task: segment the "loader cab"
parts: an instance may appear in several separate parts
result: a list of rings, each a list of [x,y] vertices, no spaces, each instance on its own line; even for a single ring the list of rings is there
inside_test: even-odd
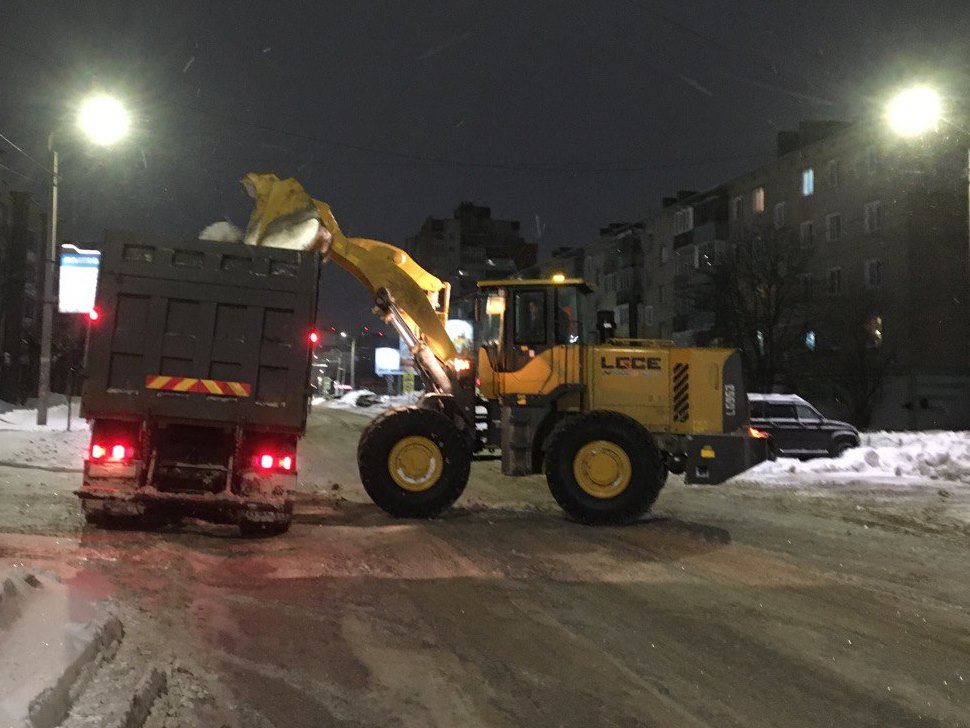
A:
[[[569,279],[557,276],[551,279],[483,281],[478,284],[482,294],[478,308],[479,337],[482,354],[487,360],[487,367],[496,372],[517,372],[550,349],[562,347],[578,347],[591,338],[593,329],[591,311],[590,288],[582,279]]]

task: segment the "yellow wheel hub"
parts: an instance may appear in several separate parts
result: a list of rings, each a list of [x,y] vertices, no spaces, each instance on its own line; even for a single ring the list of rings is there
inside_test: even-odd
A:
[[[577,482],[584,492],[596,498],[609,499],[617,496],[627,488],[632,478],[632,467],[629,457],[622,447],[612,442],[604,440],[596,440],[588,443],[579,449],[573,461],[573,472]]]
[[[431,439],[421,436],[408,436],[397,442],[392,448],[388,457],[388,470],[394,482],[403,489],[413,492],[420,492],[428,490],[436,484],[440,477],[443,469],[443,457],[440,449]]]

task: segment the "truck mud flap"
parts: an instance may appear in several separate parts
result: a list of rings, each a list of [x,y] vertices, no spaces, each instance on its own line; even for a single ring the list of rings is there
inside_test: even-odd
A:
[[[688,443],[685,481],[689,484],[719,484],[757,465],[768,457],[767,439],[761,439],[738,435],[705,435],[692,437]]]

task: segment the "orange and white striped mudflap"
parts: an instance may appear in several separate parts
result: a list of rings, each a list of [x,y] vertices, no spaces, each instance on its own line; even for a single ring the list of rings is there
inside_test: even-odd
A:
[[[196,378],[188,378],[158,375],[150,375],[146,377],[145,385],[146,389],[191,393],[199,393],[217,396],[238,397],[249,397],[251,393],[251,385],[246,383]]]

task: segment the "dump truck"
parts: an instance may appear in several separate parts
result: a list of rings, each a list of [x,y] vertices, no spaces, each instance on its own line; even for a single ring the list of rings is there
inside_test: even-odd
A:
[[[358,446],[358,465],[363,487],[378,506],[396,517],[433,517],[451,506],[467,485],[473,451],[484,442],[502,448],[502,473],[512,476],[544,473],[553,496],[571,517],[589,524],[627,523],[641,517],[657,498],[669,471],[684,472],[688,483],[719,483],[766,459],[767,449],[764,435],[750,427],[739,354],[734,350],[675,347],[669,342],[612,338],[605,319],[597,326],[588,283],[559,274],[547,280],[480,281],[484,303],[479,312],[483,343],[476,360],[458,354],[445,329],[450,299],[449,285],[428,272],[401,249],[380,241],[345,236],[327,204],[312,198],[296,180],[251,172],[242,183],[256,203],[243,239],[248,245],[312,251],[350,271],[373,295],[375,313],[394,328],[411,351],[427,388],[417,405],[393,410],[378,417],[364,430]],[[489,414],[484,437],[476,430],[476,411],[484,401]]]
[[[271,534],[285,531],[290,526],[298,467],[297,448],[307,420],[320,258],[316,253],[191,239],[174,241],[122,232],[108,232],[103,245],[96,301],[97,322],[91,326],[80,414],[90,422],[91,434],[79,495],[86,520],[94,525],[164,522],[188,516],[214,522],[236,523],[244,534]]]

